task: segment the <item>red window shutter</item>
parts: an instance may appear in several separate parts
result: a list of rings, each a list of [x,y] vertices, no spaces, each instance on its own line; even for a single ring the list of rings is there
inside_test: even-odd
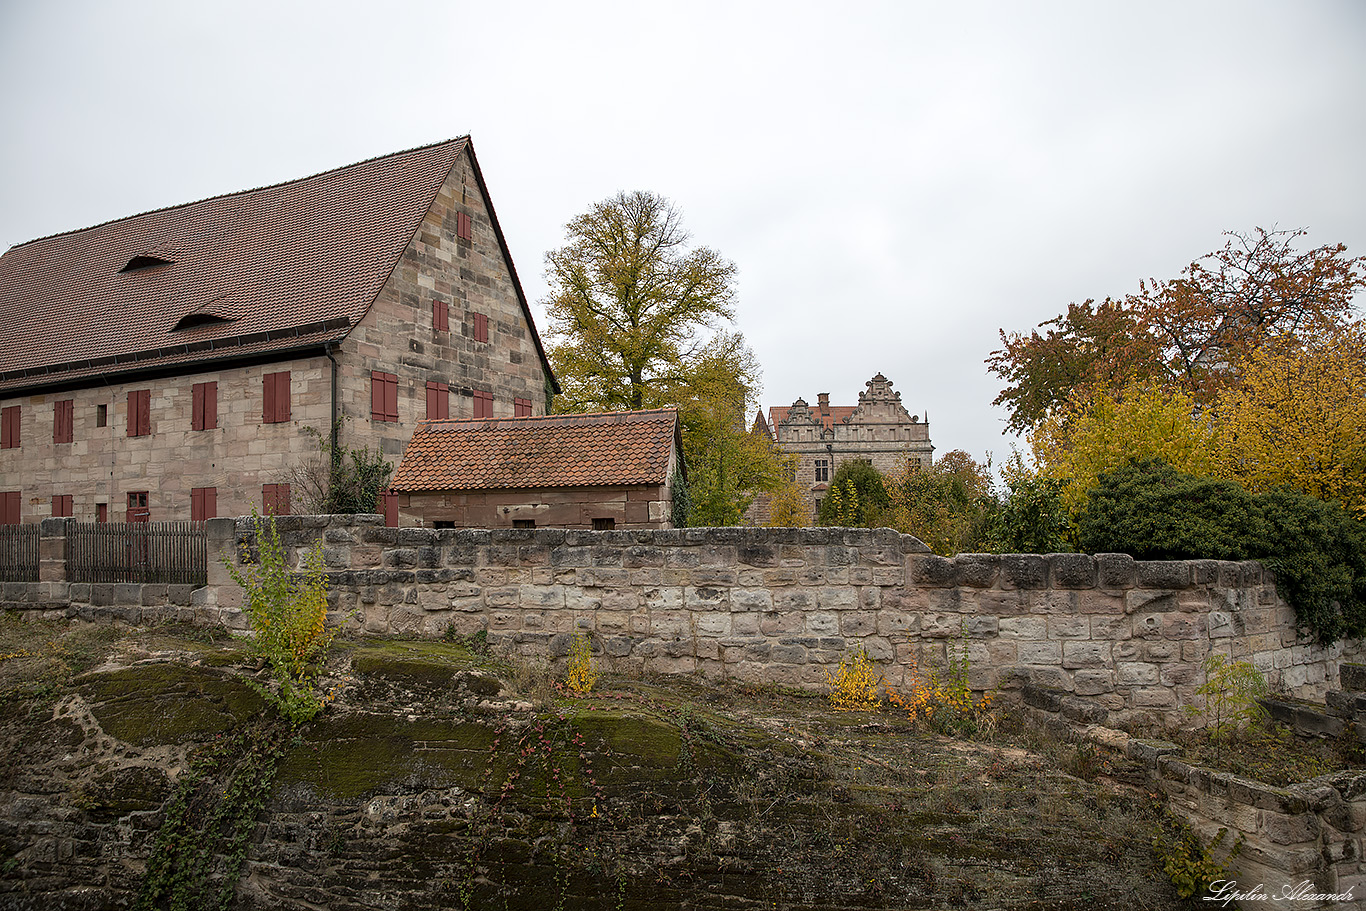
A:
[[[488,341],[488,320],[487,315],[475,312],[472,316],[472,328],[474,341],[485,343]]]
[[[0,413],[0,448],[19,448],[20,405],[5,407]]]
[[[142,436],[150,433],[150,390],[137,390],[129,392],[128,403],[128,436]]]
[[[97,503],[97,514],[96,521],[99,523],[107,523],[108,519],[108,503]]]
[[[514,398],[514,416],[518,417],[531,416],[532,412],[530,400],[523,398]]]
[[[276,392],[276,421],[286,422],[290,421],[292,417],[291,384],[291,371],[285,371],[275,374],[277,387]]]
[[[263,396],[264,400],[263,415],[263,423],[276,423],[289,421],[291,416],[290,371],[265,374],[263,384]]]
[[[15,491],[0,493],[0,524],[7,525],[15,525],[20,524],[20,491]]]
[[[290,515],[290,484],[265,484],[263,488],[263,508],[267,515]]]
[[[192,430],[199,431],[204,430],[204,384],[194,384],[192,388]]]
[[[492,403],[493,397],[491,392],[475,390],[473,394],[474,400],[474,418],[492,418],[493,414]]]
[[[217,385],[216,381],[204,383],[204,425],[203,429],[209,430],[217,428]]]
[[[74,400],[63,400],[55,402],[54,409],[54,443],[69,443],[73,441],[74,407]]]
[[[73,514],[73,499],[71,495],[54,495],[52,499],[52,517],[71,517]]]
[[[194,488],[191,492],[191,521],[204,521],[209,519],[216,518],[216,486],[207,488]]]
[[[449,418],[449,388],[448,384],[430,381],[426,385],[427,396],[426,407],[426,419],[431,420],[443,420]]]
[[[380,508],[387,527],[397,527],[399,524],[398,513],[398,496],[395,492],[383,491],[380,496]]]
[[[383,391],[384,383],[383,378],[384,374],[378,371],[372,371],[372,420],[384,420],[384,396]]]
[[[462,213],[457,213],[457,235],[460,239],[467,240],[472,240],[472,219],[468,214]]]
[[[433,329],[436,331],[448,331],[449,306],[447,302],[439,300],[433,300],[432,304],[433,312]]]
[[[386,375],[385,382],[385,400],[384,398],[386,420],[393,421],[398,421],[397,390],[397,377],[394,375]]]

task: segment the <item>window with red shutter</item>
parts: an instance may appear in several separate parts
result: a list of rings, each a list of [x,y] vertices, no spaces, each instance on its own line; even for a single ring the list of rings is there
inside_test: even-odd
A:
[[[97,503],[97,514],[96,519],[97,523],[107,523],[108,519],[108,503]]]
[[[136,390],[130,392],[128,398],[128,429],[127,436],[132,437],[141,436],[150,434],[150,390]]]
[[[488,320],[487,315],[479,313],[471,313],[472,329],[472,337],[476,342],[487,343],[488,339]]]
[[[396,375],[378,371],[372,371],[372,420],[383,421],[398,421],[397,404],[397,379]]]
[[[448,302],[439,300],[433,300],[432,304],[433,322],[433,330],[443,332],[448,331],[449,311],[449,307]]]
[[[449,418],[449,388],[448,384],[432,381],[428,381],[426,385],[426,420],[443,420]]]
[[[263,423],[288,422],[291,418],[290,371],[265,374],[263,384]]]
[[[20,423],[21,406],[16,405],[4,408],[0,413],[0,448],[18,448],[20,437],[19,431]]]
[[[457,213],[457,222],[456,229],[457,237],[467,241],[472,240],[472,219],[468,214],[462,213]]]
[[[21,491],[12,491],[10,492],[0,492],[0,525],[20,525],[20,513]]]
[[[61,400],[54,403],[54,443],[73,443],[74,400]]]
[[[265,484],[263,488],[263,511],[268,515],[290,515],[290,484]]]
[[[523,398],[514,398],[514,416],[518,417],[531,416],[532,412],[531,400]]]
[[[72,495],[54,495],[52,499],[52,517],[73,517],[73,500]]]
[[[217,425],[216,405],[217,399],[217,382],[210,382],[194,384],[192,392],[192,429],[197,431],[215,429]]]
[[[474,412],[473,417],[477,419],[493,417],[493,397],[491,392],[476,390],[473,393],[474,402],[473,403]]]
[[[216,486],[206,488],[192,488],[191,493],[191,521],[204,521],[217,517],[216,510]]]

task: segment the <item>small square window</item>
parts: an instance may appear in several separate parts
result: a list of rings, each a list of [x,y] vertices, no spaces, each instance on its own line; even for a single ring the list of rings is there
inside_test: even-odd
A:
[[[615,518],[594,518],[592,521],[594,530],[613,530],[615,527]]]
[[[512,522],[512,528],[534,529],[537,526],[535,520],[525,519],[514,519]]]

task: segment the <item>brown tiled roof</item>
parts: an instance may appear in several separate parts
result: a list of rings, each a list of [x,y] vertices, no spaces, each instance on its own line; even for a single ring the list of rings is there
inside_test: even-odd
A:
[[[825,429],[832,429],[835,423],[845,423],[856,410],[858,406],[830,406],[826,415],[822,416],[819,410],[819,406],[809,406],[813,416],[819,422],[823,423]],[[776,430],[779,424],[786,420],[791,406],[771,406],[770,411],[770,425]]]
[[[149,367],[244,356],[343,338],[356,325],[379,293],[469,140],[464,137],[361,162],[290,182],[174,206],[20,244],[0,256],[0,391]],[[137,256],[155,256],[171,263],[121,272]],[[181,319],[193,313],[206,324],[174,331]]]
[[[678,416],[674,408],[649,411],[576,414],[484,420],[451,420],[419,422],[389,487],[397,491],[424,491],[666,484],[672,450],[678,435]]]

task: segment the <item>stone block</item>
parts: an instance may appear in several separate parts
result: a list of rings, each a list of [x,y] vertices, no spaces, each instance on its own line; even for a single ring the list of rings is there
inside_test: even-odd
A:
[[[1046,618],[1038,617],[1004,617],[999,619],[998,626],[998,635],[1004,639],[1043,640],[1048,637],[1048,622]]]
[[[1043,642],[1021,641],[1017,643],[1018,660],[1021,664],[1040,665],[1060,665],[1062,661],[1062,642]]]
[[[1115,688],[1113,676],[1109,670],[1097,669],[1084,669],[1075,671],[1072,675],[1073,689],[1075,693],[1081,696],[1097,696],[1113,692]]]
[[[1176,561],[1135,561],[1137,587],[1145,589],[1165,589],[1172,590],[1189,588],[1192,583],[1192,567],[1188,561],[1174,560]]]
[[[817,605],[824,610],[854,610],[859,606],[859,590],[851,587],[835,588],[820,588],[817,593]]]
[[[1131,692],[1131,698],[1135,707],[1148,708],[1169,708],[1175,706],[1176,700],[1174,692],[1168,689],[1159,687],[1135,687]]]
[[[1050,554],[1046,557],[1048,565],[1048,577],[1053,588],[1072,589],[1086,589],[1095,587],[1097,576],[1096,564],[1092,556],[1081,554]]]
[[[845,637],[860,638],[874,634],[877,630],[877,617],[875,613],[863,611],[853,611],[840,614],[840,630]]]
[[[1090,635],[1090,623],[1087,617],[1081,616],[1049,616],[1046,621],[1049,639],[1088,639]]]
[[[1000,556],[1000,585],[1004,589],[1040,590],[1048,587],[1048,563],[1045,557],[1037,555],[1009,554]]]
[[[1091,615],[1090,620],[1090,638],[1098,640],[1107,640],[1113,643],[1129,639],[1131,635],[1131,623],[1128,617],[1107,615]]]
[[[1062,644],[1062,667],[1070,669],[1108,667],[1111,663],[1110,644],[1105,642],[1099,642],[1064,640]]]
[[[1118,662],[1115,668],[1115,683],[1121,686],[1153,686],[1160,684],[1160,665],[1143,662]]]
[[[812,635],[821,636],[840,634],[839,614],[824,612],[814,612],[806,615],[805,620],[805,632]]]
[[[920,587],[948,587],[955,584],[956,572],[954,562],[947,558],[930,555],[911,555],[906,558],[907,576],[911,584]]]
[[[956,585],[977,588],[990,588],[995,584],[999,571],[999,556],[992,554],[959,554],[953,558]]]

